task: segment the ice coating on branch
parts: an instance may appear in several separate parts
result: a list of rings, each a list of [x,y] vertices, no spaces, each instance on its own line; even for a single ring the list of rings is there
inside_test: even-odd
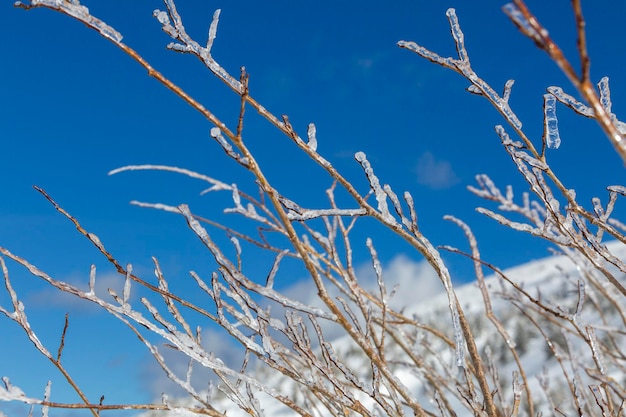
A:
[[[388,224],[395,224],[397,223],[389,211],[387,203],[387,196],[380,184],[379,180],[375,174],[364,152],[359,151],[355,154],[355,158],[361,165],[368,179],[371,188],[374,192],[378,205],[378,210]]]
[[[153,12],[153,16],[158,20],[160,24],[164,25],[169,24],[169,17],[166,12],[160,10],[156,8]]]
[[[472,84],[466,88],[466,91],[470,92],[470,93],[478,95],[483,96],[483,94],[482,92],[476,85]]]
[[[104,37],[118,43],[122,41],[123,36],[113,28],[105,23],[101,20],[91,15],[88,8],[80,4],[78,0],[71,1],[63,0],[32,0],[29,2],[31,7],[46,7],[60,11],[84,23],[88,26],[96,30]],[[24,3],[20,1],[16,1],[15,6],[20,7],[29,7]]]
[[[556,99],[554,95],[550,94],[544,94],[544,133],[547,146],[551,149],[558,149],[560,145],[561,141],[558,128],[558,120],[556,114]]]
[[[586,117],[594,117],[594,113],[592,109],[583,104],[578,101],[572,96],[564,92],[562,88],[553,86],[547,88],[547,91],[551,94],[556,97],[556,99],[578,113]]]
[[[249,162],[247,157],[244,157],[235,151],[231,145],[223,135],[221,129],[217,127],[213,127],[210,131],[210,136],[214,138],[220,145],[227,154],[232,158],[237,161],[242,165],[247,166]]]
[[[605,367],[604,362],[602,359],[602,353],[598,345],[597,340],[593,326],[586,326],[585,330],[586,330],[589,340],[592,351],[593,356],[595,359],[600,373],[603,374],[605,373]]]
[[[592,200],[593,208],[595,213],[599,218],[603,218],[605,215],[605,211],[603,207],[600,199],[596,197],[593,197]]]
[[[626,187],[619,185],[614,185],[612,186],[608,186],[607,189],[608,191],[617,193],[623,196],[626,196]]]
[[[510,97],[511,90],[514,83],[514,81],[513,79],[509,79],[505,84],[502,99],[507,102],[508,102]]]
[[[498,134],[502,142],[502,144],[508,147],[512,147],[518,149],[523,149],[524,147],[523,143],[520,141],[513,141],[508,134],[502,125],[496,125],[495,128],[496,133]]]
[[[522,123],[516,115],[511,109],[508,103],[508,98],[509,92],[506,99],[500,97],[497,92],[476,74],[469,66],[469,61],[464,65],[457,66],[463,71],[463,75],[470,81],[474,87],[468,87],[467,90],[471,93],[484,96],[502,112],[506,118],[516,129],[521,130],[522,128]]]
[[[503,6],[502,9],[505,13],[521,31],[532,39],[542,48],[544,47],[544,42],[542,36],[546,36],[549,34],[544,30],[542,34],[538,33],[533,27],[516,5],[512,3],[508,3]]]
[[[326,216],[345,216],[349,217],[360,216],[366,215],[367,211],[361,207],[357,209],[319,209],[315,210],[303,209],[298,212],[292,211],[288,211],[287,215],[290,220],[299,221],[304,221]]]
[[[12,385],[8,377],[2,377],[3,384],[0,385],[0,401],[18,401],[23,402],[28,404],[39,403],[39,400],[33,399],[28,398],[22,390],[16,386]]]
[[[236,184],[233,184],[232,187],[232,195],[233,201],[236,207],[237,208],[243,210],[243,207],[241,203],[241,198],[237,187]]]
[[[451,31],[453,38],[454,39],[459,57],[460,60],[464,62],[469,62],[469,58],[466,50],[464,44],[464,35],[460,27],[456,13],[454,8],[450,8],[446,11],[446,15],[450,23]]]

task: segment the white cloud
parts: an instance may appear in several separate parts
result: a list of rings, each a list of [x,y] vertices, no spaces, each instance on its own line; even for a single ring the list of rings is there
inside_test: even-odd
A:
[[[434,296],[443,292],[442,284],[435,272],[427,262],[423,261],[417,262],[401,254],[395,257],[383,268],[383,272],[388,293],[392,291],[393,287],[397,285],[397,290],[390,301],[391,306],[397,309],[419,305],[420,303],[429,301]],[[374,288],[375,282],[375,276],[370,267],[364,275],[369,272],[370,285]]]
[[[459,177],[455,173],[449,161],[436,159],[431,152],[424,152],[418,159],[415,171],[418,183],[434,189],[443,189],[451,187],[460,181]]]
[[[387,294],[391,294],[393,290],[397,289],[390,300],[389,305],[396,310],[400,310],[406,307],[413,307],[429,300],[434,296],[443,292],[441,282],[432,268],[426,261],[415,261],[400,253],[382,266],[384,282]],[[287,297],[314,306],[327,310],[317,295],[317,290],[310,279],[305,279],[298,282],[283,292]],[[373,294],[378,295],[379,291],[376,276],[369,261],[356,267],[356,276],[361,287]],[[337,338],[345,334],[345,330],[334,324],[328,325],[324,322],[321,322],[326,337],[330,340]],[[332,298],[339,296],[346,297],[329,284],[328,292]],[[272,305],[272,311],[276,314],[280,306]]]

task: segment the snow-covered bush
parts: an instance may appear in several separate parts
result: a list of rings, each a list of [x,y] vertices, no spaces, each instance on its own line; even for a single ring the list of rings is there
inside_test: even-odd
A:
[[[578,203],[574,190],[559,179],[546,155],[546,149],[560,147],[556,105],[597,121],[625,162],[624,125],[612,113],[607,77],[592,85],[585,41],[585,27],[579,1],[572,1],[577,28],[580,75],[521,0],[503,7],[514,24],[553,60],[572,82],[573,88],[548,87],[544,99],[544,129],[542,138],[530,138],[508,100],[514,92],[512,79],[499,93],[472,68],[454,9],[447,13],[457,57],[445,57],[415,42],[399,41],[398,46],[463,76],[470,84],[468,91],[489,101],[504,121],[494,128],[503,146],[529,187],[516,198],[511,187],[501,189],[487,175],[479,175],[472,193],[497,206],[497,211],[482,207],[477,210],[505,226],[551,242],[560,257],[550,261],[550,276],[529,266],[523,271],[501,271],[481,259],[478,245],[468,225],[455,217],[447,217],[466,234],[470,249],[465,255],[474,261],[477,286],[456,293],[441,251],[464,253],[453,247],[436,248],[418,225],[419,207],[408,192],[401,194],[380,180],[372,163],[362,151],[353,156],[362,169],[365,186],[345,177],[317,149],[316,125],[310,124],[305,133],[295,131],[287,116],[275,116],[249,94],[247,73],[229,74],[212,55],[220,13],[215,11],[206,43],[200,44],[188,35],[173,0],[165,0],[166,10],[153,12],[165,32],[175,40],[168,48],[195,56],[240,98],[240,112],[234,124],[225,122],[168,79],[122,40],[122,35],[75,0],[34,0],[16,5],[26,9],[46,7],[68,15],[95,30],[147,69],[149,74],[189,104],[212,124],[211,135],[227,155],[252,176],[252,182],[236,185],[181,168],[154,165],[126,166],[113,171],[154,170],[171,171],[207,182],[207,193],[229,193],[233,202],[224,210],[257,224],[258,234],[208,220],[185,205],[134,203],[181,215],[212,256],[215,271],[209,277],[191,273],[203,298],[170,291],[168,281],[154,258],[155,278],[140,277],[114,257],[100,240],[42,189],[38,189],[116,269],[125,279],[122,291],[111,291],[112,300],[95,291],[98,278],[93,266],[86,289],[55,278],[2,246],[0,263],[10,304],[0,306],[5,318],[16,322],[43,356],[47,357],[82,399],[76,405],[55,402],[48,385],[42,398],[24,392],[4,376],[0,399],[41,406],[44,416],[61,407],[88,410],[95,416],[106,410],[134,410],[152,415],[301,415],[312,416],[445,415],[508,416],[559,413],[567,415],[620,415],[626,393],[625,363],[626,293],[622,277],[626,271],[621,244],[605,245],[608,236],[625,244],[624,223],[611,217],[617,200],[626,193],[624,186],[609,185],[607,203],[594,198],[591,210]],[[152,404],[111,404],[88,397],[61,360],[66,336],[64,329],[56,355],[39,340],[10,277],[9,259],[59,290],[91,302],[124,323],[139,338],[170,379],[187,394],[183,399],[166,395]],[[365,288],[354,266],[352,232],[364,217],[388,230],[426,259],[445,290],[445,300],[432,311],[397,307],[392,296],[404,288],[388,288],[373,239],[366,241],[377,286]],[[312,209],[292,200],[267,177],[242,133],[248,108],[257,112],[328,175],[327,207]],[[315,286],[316,301],[296,299],[274,285],[285,262],[297,263]],[[212,353],[217,348],[201,340],[200,323],[212,322],[241,347],[241,362],[235,366]],[[247,262],[247,247],[263,252],[269,266],[262,283]],[[189,368],[182,372],[172,367],[165,350],[173,350],[189,359]],[[212,384],[198,386],[191,375],[199,369],[212,371]],[[546,279],[531,288],[521,285],[522,276],[540,276]],[[464,308],[468,298],[482,297],[483,307]],[[227,235],[231,246],[220,245],[216,235]],[[494,279],[485,279],[484,268],[494,271]],[[132,297],[137,291],[147,295],[138,300]],[[550,292],[539,292],[540,284],[550,288]]]

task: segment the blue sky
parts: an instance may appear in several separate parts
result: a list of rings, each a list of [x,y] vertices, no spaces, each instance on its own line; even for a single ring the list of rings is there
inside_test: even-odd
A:
[[[547,86],[559,85],[572,92],[568,82],[542,52],[520,35],[499,9],[505,2],[434,1],[355,2],[178,2],[187,31],[202,44],[215,8],[223,9],[213,55],[234,76],[243,65],[250,75],[250,93],[274,114],[287,114],[301,136],[310,122],[317,124],[319,152],[365,191],[362,172],[352,155],[364,150],[382,182],[390,184],[399,193],[409,189],[415,199],[423,232],[435,243],[466,247],[461,231],[441,217],[450,213],[468,222],[476,232],[485,259],[505,268],[547,255],[545,244],[505,229],[473,211],[483,203],[465,189],[477,174],[486,173],[501,186],[512,184],[519,195],[527,189],[500,144],[492,126],[502,122],[487,102],[464,91],[467,81],[394,45],[400,40],[413,40],[445,56],[455,53],[444,11],[456,7],[472,63],[478,74],[499,92],[507,79],[516,79],[510,103],[537,144],[542,130],[542,96]],[[198,195],[206,185],[174,174],[142,172],[107,175],[111,169],[130,164],[167,164],[191,169],[252,191],[249,177],[227,158],[209,136],[211,125],[109,42],[70,18],[42,9],[25,12],[5,1],[0,7],[0,28],[4,41],[0,46],[0,136],[2,143],[0,218],[0,244],[56,277],[86,283],[90,263],[101,268],[101,283],[118,281],[97,251],[31,187],[42,187],[104,242],[123,264],[132,262],[139,274],[150,275],[152,255],[158,258],[169,276],[186,281],[189,269],[209,273],[206,253],[178,216],[130,206],[130,199],[188,205],[197,213],[218,220],[227,198]],[[88,386],[98,374],[94,398],[109,389],[116,376],[128,370],[128,386],[112,388],[111,401],[147,401],[157,389],[146,381],[157,381],[141,347],[126,330],[91,308],[53,293],[11,264],[10,271],[36,325],[54,350],[65,310],[75,310],[67,359],[73,352],[78,375]],[[93,14],[122,32],[125,42],[229,124],[237,122],[238,99],[194,59],[164,49],[169,40],[152,16],[152,9],[165,7],[158,1],[134,2],[113,0],[85,2]],[[559,109],[562,147],[549,153],[549,161],[584,203],[597,194],[605,199],[604,186],[622,183],[623,165],[593,121],[572,117],[566,109]],[[323,207],[328,178],[304,158],[289,141],[251,111],[245,129],[247,140],[274,185],[305,207]],[[593,80],[609,75],[615,112],[620,115],[626,84],[622,76],[626,46],[620,36],[626,4],[619,1],[598,1],[585,4]],[[4,343],[0,344],[0,373],[37,396],[52,370],[39,360],[12,323],[0,319]],[[527,2],[569,56],[576,62],[573,20],[567,0]],[[390,265],[401,254],[416,263],[420,257],[376,227],[357,232],[355,240],[374,237],[383,261]],[[456,282],[471,280],[471,265],[459,257],[446,256]],[[35,372],[21,358],[33,358]],[[0,304],[7,306],[7,296],[0,294]],[[111,347],[131,346],[110,354]],[[88,342],[77,335],[94,334]]]

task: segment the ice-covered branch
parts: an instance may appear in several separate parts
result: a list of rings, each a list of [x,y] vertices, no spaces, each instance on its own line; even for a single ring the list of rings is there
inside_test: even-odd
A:
[[[83,22],[88,26],[96,30],[104,37],[112,41],[117,43],[121,42],[123,38],[121,34],[101,20],[91,15],[88,8],[80,4],[78,0],[69,1],[67,0],[30,0],[26,3],[19,1],[15,2],[15,6],[27,9],[39,7],[46,7],[57,11],[72,17]]]
[[[357,152],[354,157],[362,167],[365,174],[369,182],[378,204],[378,210],[384,221],[391,225],[398,224],[389,211],[387,203],[387,195],[381,186],[378,178],[375,174],[374,171],[366,157],[365,153],[361,152]]]
[[[510,3],[504,6],[503,10],[520,30],[524,34],[534,41],[536,45],[547,53],[549,57],[553,60],[587,102],[593,111],[593,117],[601,127],[624,162],[626,162],[626,144],[625,135],[619,128],[606,105],[607,94],[601,94],[604,87],[600,86],[601,96],[599,97],[590,80],[589,73],[590,62],[586,48],[586,42],[585,25],[579,0],[572,1],[577,27],[577,48],[581,62],[581,75],[577,74],[573,67],[560,48],[551,38],[548,31],[531,12],[523,0],[516,0],[514,4]]]
[[[469,57],[464,44],[464,37],[454,9],[449,9],[446,13],[450,26],[453,39],[457,48],[458,60],[451,57],[444,58],[422,46],[414,42],[399,41],[398,46],[414,52],[422,57],[460,74],[472,83],[470,91],[485,97],[496,107],[512,126],[519,132],[522,127],[522,123],[511,109],[508,102],[512,85],[510,81],[506,83],[504,96],[500,97],[495,91],[474,72],[470,64]]]

